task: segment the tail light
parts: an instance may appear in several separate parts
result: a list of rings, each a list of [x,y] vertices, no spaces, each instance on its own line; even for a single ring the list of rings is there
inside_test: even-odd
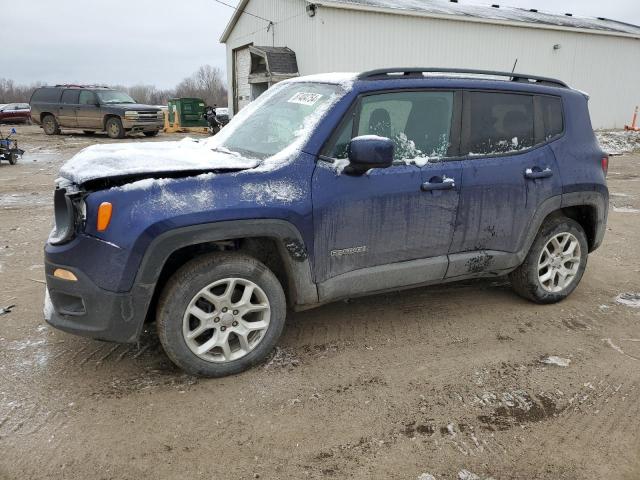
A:
[[[609,157],[610,156],[606,155],[602,157],[601,161],[601,165],[603,172],[606,178],[608,171],[609,161]]]

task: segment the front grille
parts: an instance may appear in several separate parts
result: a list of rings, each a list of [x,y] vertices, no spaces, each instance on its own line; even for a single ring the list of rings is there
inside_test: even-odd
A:
[[[156,112],[139,112],[137,120],[143,122],[155,122],[159,120],[160,120],[160,118]]]

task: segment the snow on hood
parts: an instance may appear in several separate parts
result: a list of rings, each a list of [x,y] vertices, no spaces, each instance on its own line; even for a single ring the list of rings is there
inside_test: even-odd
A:
[[[61,176],[78,184],[93,180],[121,176],[188,171],[208,171],[220,169],[244,169],[256,167],[261,160],[245,158],[235,153],[213,150],[204,143],[190,138],[186,138],[180,141],[124,143],[92,145],[82,150],[63,165],[60,171]]]

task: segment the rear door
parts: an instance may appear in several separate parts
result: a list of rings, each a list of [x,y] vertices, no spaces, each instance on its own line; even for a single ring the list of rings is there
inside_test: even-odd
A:
[[[67,89],[63,91],[58,109],[58,122],[61,127],[74,128],[78,126],[76,117],[77,113],[80,89]]]
[[[460,207],[451,249],[451,263],[447,277],[490,271],[500,268],[501,257],[506,259],[500,252],[515,253],[522,245],[537,209],[545,200],[561,194],[561,181],[553,153],[546,143],[542,115],[534,95],[515,93],[471,91],[464,93],[461,148],[464,155]],[[469,258],[459,253],[484,251],[484,255]]]
[[[352,113],[348,114],[323,151],[323,157],[335,158],[334,165],[320,160],[314,173],[312,187],[315,240],[314,252],[316,281],[321,284],[339,278],[351,279],[340,293],[327,290],[327,297],[383,289],[441,279],[446,271],[447,253],[451,242],[458,204],[458,193],[461,170],[460,163],[439,161],[446,155],[454,110],[454,92],[412,91],[397,91],[366,95],[361,98]],[[363,175],[353,176],[340,171],[340,166],[347,163],[347,146],[350,139],[362,135],[376,135],[391,138],[395,144],[395,162],[390,168],[373,169]],[[434,259],[424,263],[401,263],[421,259]],[[422,186],[428,180],[437,185]]]
[[[79,128],[94,129],[103,129],[101,110],[98,104],[98,100],[96,95],[93,91],[87,90],[80,90],[76,117],[77,119],[77,125]]]

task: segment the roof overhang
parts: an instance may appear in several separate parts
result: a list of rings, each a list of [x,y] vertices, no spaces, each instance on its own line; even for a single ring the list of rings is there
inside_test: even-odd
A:
[[[454,21],[478,23],[516,27],[541,29],[582,33],[640,39],[640,35],[622,32],[574,27],[528,22],[466,16],[428,12],[416,10],[402,9],[390,7],[385,7],[328,0],[319,0],[314,2],[316,5],[339,9],[363,11],[416,17],[431,18]]]
[[[408,16],[477,23],[508,26],[512,27],[541,29],[600,35],[622,37],[634,39],[640,39],[640,35],[614,31],[590,29],[547,24],[505,20],[445,14],[415,10],[393,8],[342,2],[329,0],[318,0],[313,2],[319,6],[348,10],[364,11]],[[219,39],[220,43],[225,43],[229,37],[244,9],[250,0],[241,0]],[[309,3],[309,0],[302,0]]]

